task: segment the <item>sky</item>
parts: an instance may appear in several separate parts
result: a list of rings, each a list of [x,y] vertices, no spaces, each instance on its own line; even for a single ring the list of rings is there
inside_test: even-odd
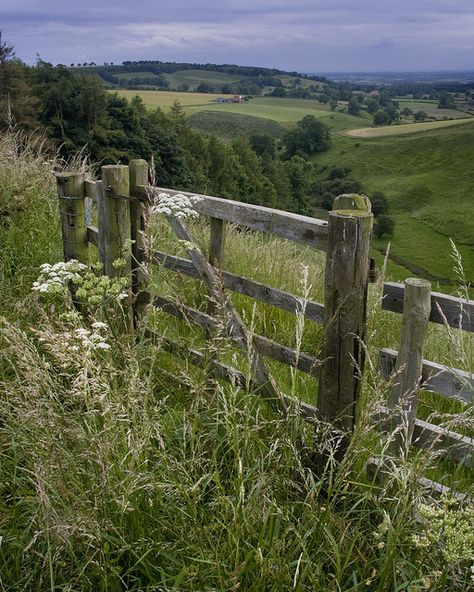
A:
[[[14,46],[18,57],[28,63],[35,63],[37,53],[42,59],[53,63],[112,62],[118,64],[125,60],[149,60],[224,63],[265,66],[310,73],[347,72],[474,70],[474,0],[169,0],[0,0],[0,28],[5,42]]]

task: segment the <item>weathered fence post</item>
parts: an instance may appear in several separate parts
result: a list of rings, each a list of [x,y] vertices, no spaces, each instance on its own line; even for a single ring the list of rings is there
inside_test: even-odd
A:
[[[85,173],[63,173],[56,176],[62,231],[62,236],[64,256],[65,261],[75,259],[83,263],[88,263],[88,247],[86,217],[85,198]]]
[[[225,232],[225,221],[214,217],[210,217],[210,233],[209,256],[209,261],[213,267],[220,269],[222,266],[224,254]],[[208,303],[207,310],[209,314],[214,315],[216,312],[217,304],[211,299]]]
[[[144,198],[139,188],[148,185],[148,163],[142,159],[130,160],[129,166],[130,182],[130,193],[132,200],[130,204],[131,226],[132,254],[132,287],[134,316],[136,322],[142,316],[144,309],[150,300],[150,295],[147,289],[148,279],[149,275],[148,270],[148,258],[149,260],[147,233],[147,227],[149,215],[150,203],[146,196]]]
[[[214,217],[210,217],[210,237],[209,262],[215,267],[221,267],[222,265],[224,253],[225,231],[225,221]]]
[[[424,343],[431,310],[431,284],[426,280],[415,278],[410,278],[405,281],[403,316],[400,344],[395,370],[395,381],[389,397],[389,406],[391,410],[398,407],[392,422],[393,429],[398,427],[399,431],[395,432],[391,445],[392,454],[407,456],[412,439],[418,406],[418,390],[420,385],[422,372]]]
[[[127,277],[131,281],[132,260],[131,245],[130,194],[129,167],[124,165],[106,165],[101,168],[103,191],[103,224],[104,252],[105,258],[104,263],[105,273],[111,277]],[[128,327],[132,327],[131,300],[131,287],[129,298],[122,302]],[[122,260],[122,265],[117,267],[116,260]]]
[[[355,410],[365,358],[364,346],[370,245],[373,221],[373,214],[363,210],[338,210],[329,212],[328,246],[325,275],[325,318],[322,354],[322,365],[318,401],[318,408],[324,418],[336,428],[346,434],[354,429],[355,417]],[[339,458],[343,455],[347,442],[347,438],[343,438],[337,454]]]

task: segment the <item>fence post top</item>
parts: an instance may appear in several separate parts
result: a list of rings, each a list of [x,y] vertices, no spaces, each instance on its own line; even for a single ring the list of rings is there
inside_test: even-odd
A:
[[[329,219],[343,218],[350,219],[365,219],[372,218],[373,214],[371,212],[364,210],[360,210],[343,209],[339,210],[334,210],[329,213]]]
[[[431,289],[431,283],[427,280],[420,278],[407,278],[404,282],[406,286],[408,286],[416,288],[420,288]]]
[[[332,210],[360,210],[364,211],[371,212],[371,203],[368,197],[365,194],[349,193],[339,195],[334,199],[333,206]]]

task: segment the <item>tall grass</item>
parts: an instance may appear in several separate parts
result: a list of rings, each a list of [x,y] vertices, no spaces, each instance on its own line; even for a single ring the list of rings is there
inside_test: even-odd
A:
[[[383,455],[384,445],[374,427],[373,409],[386,398],[387,386],[377,375],[372,349],[380,342],[397,341],[396,317],[379,313],[376,290],[371,296],[368,338],[369,360],[362,395],[361,417],[346,459],[336,470],[331,460],[332,444],[325,426],[304,424],[297,415],[282,420],[252,394],[221,383],[210,386],[207,373],[169,356],[143,338],[110,337],[111,350],[71,349],[60,336],[82,322],[64,303],[45,303],[29,291],[38,264],[61,258],[52,160],[31,147],[29,156],[11,135],[0,146],[14,146],[9,165],[0,172],[3,193],[15,178],[16,188],[2,204],[24,197],[29,205],[2,218],[2,244],[9,256],[2,264],[2,305],[0,364],[0,588],[14,591],[229,590],[298,590],[333,591],[468,590],[472,583],[471,567],[474,551],[472,506],[449,506],[449,501],[435,502],[417,485],[417,479],[434,461],[433,456],[417,455],[403,464],[387,457],[388,477],[381,486],[366,477],[365,462],[376,450]],[[317,300],[322,298],[322,256],[282,242],[230,229],[225,267]],[[321,330],[286,313],[258,304],[257,309],[243,296],[234,301],[256,331],[316,354]],[[154,289],[205,309],[206,296],[193,280],[177,278],[159,267],[153,277]],[[274,374],[288,392],[310,398],[317,392],[313,381],[274,365]],[[148,321],[174,336],[206,348],[203,336],[157,312]],[[158,224],[154,240],[165,250],[177,246]],[[224,358],[240,363],[231,346],[220,341],[209,345],[212,352],[222,348]],[[323,447],[330,451],[328,463],[322,471],[315,470],[315,454]],[[199,223],[192,228],[205,249],[205,227]]]

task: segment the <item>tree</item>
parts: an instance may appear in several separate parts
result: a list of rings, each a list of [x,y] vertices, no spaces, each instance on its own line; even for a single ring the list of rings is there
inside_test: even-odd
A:
[[[169,112],[169,116],[174,126],[177,136],[180,137],[185,131],[187,126],[186,123],[186,116],[183,108],[179,100],[177,98],[173,103],[171,107]]]
[[[380,216],[387,213],[388,209],[388,201],[384,193],[378,191],[372,192],[371,198],[372,212],[376,218]]]
[[[356,97],[352,96],[349,101],[348,104],[348,113],[351,115],[356,116],[359,114],[360,110],[360,104]]]
[[[425,121],[428,117],[427,113],[424,111],[420,111],[422,110],[415,112],[413,116],[415,122],[421,122]]]
[[[293,199],[293,208],[296,213],[304,214],[308,214],[308,192],[310,184],[310,178],[311,164],[303,158],[299,156],[293,156],[292,158],[284,162],[284,168],[285,172],[288,177],[292,191]]]
[[[392,236],[395,226],[395,221],[389,216],[384,214],[379,216],[376,220],[374,227],[374,234],[377,238],[381,238],[385,236]]]
[[[250,145],[253,150],[257,155],[262,156],[267,155],[271,157],[271,158],[275,158],[276,154],[276,143],[274,138],[268,134],[252,134],[249,138]]]
[[[437,107],[439,109],[452,109],[456,108],[452,95],[445,91],[444,91],[440,93],[439,97],[439,101]]]
[[[374,115],[373,117],[373,121],[374,125],[387,125],[389,122],[389,118],[385,109],[379,109]]]
[[[284,143],[286,147],[287,157],[290,158],[296,155],[303,156],[309,156],[329,149],[331,143],[330,132],[330,127],[312,115],[307,115],[297,122],[296,127],[287,133],[284,137]]]
[[[0,30],[0,129],[3,128],[13,129],[17,124],[27,128],[32,128],[36,126],[36,101],[32,95],[28,84],[27,73],[27,68],[21,61],[16,59],[13,46],[9,46],[2,38],[2,33]]]

